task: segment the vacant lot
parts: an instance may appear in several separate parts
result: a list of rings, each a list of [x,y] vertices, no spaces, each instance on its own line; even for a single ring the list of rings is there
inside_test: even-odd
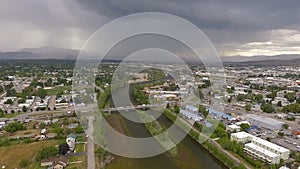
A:
[[[6,168],[21,168],[19,167],[19,163],[22,159],[26,159],[30,161],[35,161],[35,156],[37,152],[43,148],[57,145],[59,141],[55,140],[45,140],[43,141],[35,142],[27,144],[23,143],[24,144],[13,145],[5,147],[0,147],[0,166],[6,165]]]

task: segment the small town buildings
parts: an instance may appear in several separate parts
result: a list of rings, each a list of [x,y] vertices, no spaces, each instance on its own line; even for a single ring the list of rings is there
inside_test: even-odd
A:
[[[80,124],[76,123],[71,123],[68,128],[70,129],[74,129]]]
[[[290,150],[287,149],[276,144],[272,143],[268,141],[252,135],[248,133],[244,132],[237,132],[239,133],[235,133],[231,134],[231,140],[246,144],[244,146],[244,151],[248,154],[263,161],[267,161],[272,164],[276,164],[280,163],[280,159],[286,160],[289,158]]]
[[[68,164],[69,159],[67,158],[69,157],[61,155],[56,157],[55,157],[41,160],[41,167],[50,167],[52,166],[53,168],[57,167],[57,169],[61,169],[67,166]],[[60,165],[57,165],[58,164]]]
[[[180,109],[180,114],[185,117],[189,119],[191,119],[195,121],[201,121],[203,118],[199,115],[193,112],[191,112],[187,110]]]
[[[251,141],[254,136],[250,134],[243,131],[241,132],[239,132],[231,134],[231,138],[230,136],[231,141],[235,141],[241,143],[246,143]]]
[[[227,125],[226,127],[226,131],[235,132],[239,132],[240,130],[240,126],[233,124],[231,125]]]
[[[68,135],[66,139],[66,143],[68,144],[70,151],[74,151],[75,150],[75,146],[76,138],[77,138],[76,134],[72,133]]]
[[[196,107],[191,105],[187,105],[186,107],[186,111],[187,110],[194,113],[198,113],[199,111],[200,110]]]

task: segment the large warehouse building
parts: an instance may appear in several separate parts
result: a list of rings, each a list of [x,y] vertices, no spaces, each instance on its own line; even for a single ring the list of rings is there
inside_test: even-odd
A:
[[[247,121],[250,122],[251,125],[254,125],[259,126],[259,127],[268,129],[273,130],[278,130],[282,128],[282,127],[285,123],[271,118],[260,116],[252,114],[247,114],[249,115],[244,116]]]

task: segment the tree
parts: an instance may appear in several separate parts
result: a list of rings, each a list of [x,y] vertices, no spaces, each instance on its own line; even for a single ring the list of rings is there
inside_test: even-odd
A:
[[[284,133],[282,132],[278,132],[278,135],[281,137],[285,136],[284,135]]]
[[[166,108],[169,109],[170,108],[170,104],[168,103],[167,102]]]
[[[262,110],[267,113],[271,113],[275,111],[275,109],[271,104],[267,103],[268,104],[265,104],[261,106],[261,110]]]
[[[36,155],[36,160],[39,161],[43,159],[44,159],[56,156],[58,153],[58,149],[55,147],[47,147],[45,148],[44,148],[38,152],[37,157]]]
[[[80,125],[78,125],[75,129],[76,133],[78,133],[79,134],[84,132],[84,130],[82,126]]]
[[[283,127],[286,129],[290,128],[289,127],[289,125],[287,124],[283,124]]]
[[[240,126],[241,130],[244,131],[249,128],[250,128],[250,125],[246,123],[242,123]]]
[[[245,107],[245,108],[246,111],[250,111],[252,107],[252,105],[251,104],[247,104]]]
[[[284,97],[290,102],[294,102],[296,98],[296,93],[294,92],[290,92],[284,95]]]
[[[23,112],[27,112],[27,108],[24,106],[23,105],[22,110]]]
[[[6,131],[12,133],[10,132],[14,132],[20,130],[25,130],[26,128],[26,127],[22,125],[24,124],[14,122],[13,123],[9,123],[5,128]]]
[[[282,101],[278,101],[277,105],[278,107],[282,107]]]
[[[0,118],[3,117],[4,117],[4,113],[2,109],[0,107]]]
[[[296,101],[296,103],[299,103],[300,105],[300,97],[298,97]]]
[[[27,102],[26,101],[26,99],[22,98],[17,101],[18,103],[19,104]]]
[[[237,97],[237,101],[244,101],[246,99],[246,95],[242,94],[238,94]]]
[[[67,143],[65,143],[60,145],[59,146],[59,154],[63,155],[67,154],[68,150],[69,152],[69,147]]]
[[[262,103],[263,101],[263,95],[261,94],[257,94],[256,96],[255,94],[255,99],[258,103]]]
[[[10,99],[9,99],[5,102],[3,103],[6,104],[10,104],[10,105],[14,102]]]
[[[277,95],[277,92],[273,92],[266,95],[267,98],[271,98],[273,101],[274,99]]]
[[[175,107],[174,110],[175,113],[178,114],[180,113],[180,108],[179,107]]]
[[[205,106],[201,105],[199,105],[199,113],[202,113],[204,117],[207,117],[209,113],[206,108]]]
[[[284,111],[282,112],[287,112],[300,113],[300,104],[296,103],[294,104],[290,104],[286,106],[284,106],[282,110]]]
[[[36,93],[37,96],[43,99],[47,96],[47,91],[45,89],[39,88],[37,92]]]

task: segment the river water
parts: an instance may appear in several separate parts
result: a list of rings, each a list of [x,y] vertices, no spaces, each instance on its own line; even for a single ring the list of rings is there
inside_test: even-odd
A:
[[[190,137],[187,136],[177,145],[178,149],[178,153],[174,158],[167,152],[153,157],[145,158],[134,158],[116,157],[116,160],[106,167],[108,169],[222,169],[227,168],[215,158],[207,151]],[[126,130],[118,130],[126,135],[133,137],[152,137],[148,131],[143,124],[134,122],[127,119],[123,117],[120,113],[116,112],[112,112],[111,116],[105,119],[110,123],[112,127],[116,128],[126,128]],[[162,114],[157,120],[160,124],[166,128],[170,127],[173,123]],[[118,98],[128,98],[128,90],[120,89],[116,90]],[[125,113],[136,113],[133,111],[129,111]]]

